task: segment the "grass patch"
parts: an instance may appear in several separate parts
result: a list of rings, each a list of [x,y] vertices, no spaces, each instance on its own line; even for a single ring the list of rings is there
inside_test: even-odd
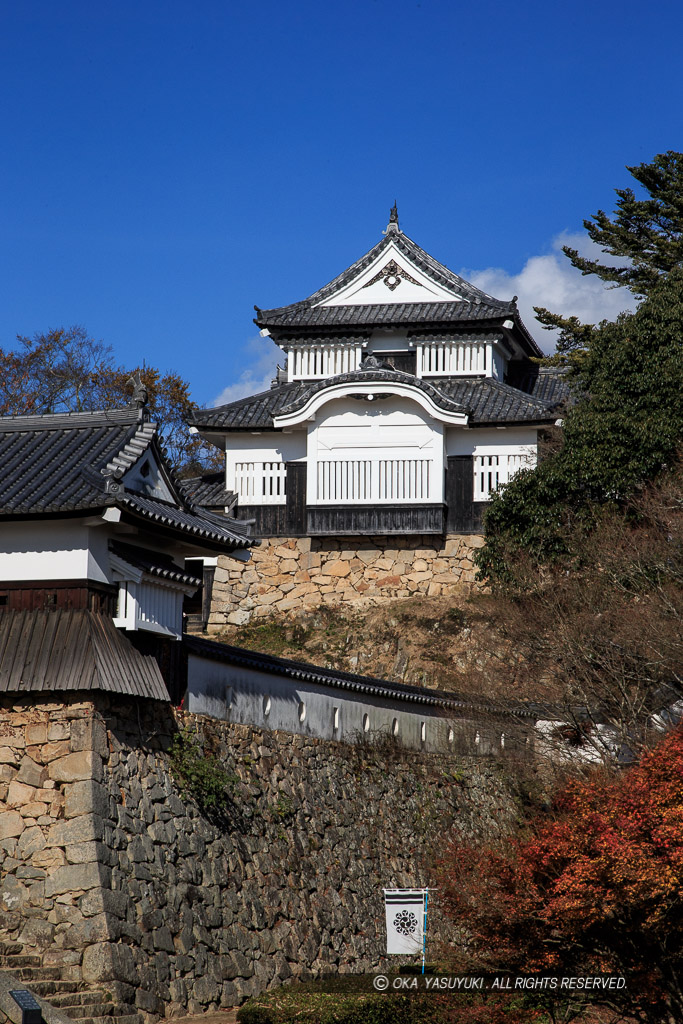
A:
[[[237,1013],[238,1024],[438,1024],[442,1018],[436,1015],[426,999],[396,994],[381,994],[373,991],[357,992],[358,979],[350,976],[340,976],[321,982],[307,982],[285,986],[251,999]]]

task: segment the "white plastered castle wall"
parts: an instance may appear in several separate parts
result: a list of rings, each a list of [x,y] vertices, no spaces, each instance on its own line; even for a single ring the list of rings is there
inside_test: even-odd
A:
[[[81,580],[88,579],[99,582],[110,582],[107,575],[107,536],[102,528],[89,528],[80,520],[53,521],[13,522],[3,524],[0,534],[0,580],[17,581]]]

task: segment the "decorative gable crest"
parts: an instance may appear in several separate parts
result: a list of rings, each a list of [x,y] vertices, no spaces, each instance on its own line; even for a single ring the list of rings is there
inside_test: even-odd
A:
[[[392,259],[385,265],[386,266],[362,287],[367,288],[381,280],[390,291],[394,291],[400,284],[403,279],[419,287],[423,287],[420,283],[410,275]]]

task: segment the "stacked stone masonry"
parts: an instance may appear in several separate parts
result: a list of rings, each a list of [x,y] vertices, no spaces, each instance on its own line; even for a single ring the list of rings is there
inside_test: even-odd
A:
[[[37,698],[31,703],[5,701],[0,707],[0,941],[17,943],[71,981],[103,987],[119,1002],[129,1002],[150,1019],[230,1006],[302,972],[364,972],[384,964],[382,887],[425,885],[447,834],[453,829],[469,836],[492,836],[514,819],[515,802],[501,762],[339,744],[174,713],[160,704],[106,699],[53,703]],[[168,753],[179,719],[199,734],[207,754],[216,753],[235,780],[230,812],[219,821],[207,818],[173,778]]]
[[[252,618],[266,617],[276,612],[293,612],[326,604],[350,603],[360,607],[417,594],[436,596],[453,591],[467,592],[477,582],[472,553],[485,542],[478,535],[450,535],[444,539],[431,537],[307,538],[266,538],[251,552],[251,560],[246,563],[224,556],[220,557],[215,576],[209,631],[216,631],[227,624],[244,625]]]

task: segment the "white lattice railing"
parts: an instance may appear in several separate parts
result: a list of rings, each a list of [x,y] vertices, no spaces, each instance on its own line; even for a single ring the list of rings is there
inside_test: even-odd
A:
[[[483,342],[462,343],[452,342],[437,343],[433,342],[422,346],[421,372],[422,376],[486,373],[487,369],[487,344]]]
[[[353,371],[359,367],[361,362],[361,347],[352,345],[314,346],[290,349],[288,353],[289,367],[289,380],[324,378]]]
[[[500,486],[507,483],[520,469],[533,467],[536,458],[530,454],[502,454],[500,455],[482,455],[474,456],[474,501],[489,501],[494,491]]]
[[[375,502],[388,503],[409,501],[424,502],[434,500],[430,492],[431,472],[431,459],[369,459],[365,460],[335,460],[319,461],[317,465],[317,482],[316,501],[322,503],[368,503]]]
[[[286,465],[281,462],[266,462],[256,461],[236,463],[235,468],[235,490],[241,503],[245,505],[254,504],[284,504],[286,499]]]

